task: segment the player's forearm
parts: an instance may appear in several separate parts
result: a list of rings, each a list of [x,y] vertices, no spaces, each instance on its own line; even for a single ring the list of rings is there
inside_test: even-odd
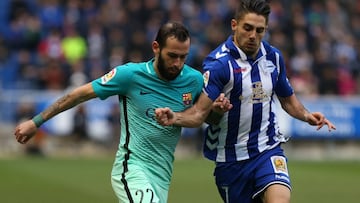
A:
[[[305,122],[309,121],[307,119],[309,112],[297,98],[294,95],[288,98],[279,98],[280,102],[281,100],[282,107],[288,114],[297,119]]]
[[[60,113],[69,109],[75,106],[80,103],[81,99],[80,101],[75,95],[71,94],[67,94],[59,99],[54,103],[42,112],[41,114],[45,121],[55,116]]]
[[[308,120],[307,118],[309,113],[305,108],[303,105],[298,105],[300,106],[288,108],[285,110],[288,114],[297,119],[302,121],[307,122]]]
[[[175,114],[176,121],[175,119],[174,125],[193,128],[201,126],[202,124],[205,120],[209,112],[196,110],[197,109],[192,109],[182,112],[176,112]]]
[[[60,113],[65,111],[79,104],[92,98],[96,97],[95,93],[92,90],[91,92],[88,85],[85,85],[75,89],[71,92],[58,99],[58,100],[47,108],[33,119],[37,127],[38,127],[44,122],[59,114]]]

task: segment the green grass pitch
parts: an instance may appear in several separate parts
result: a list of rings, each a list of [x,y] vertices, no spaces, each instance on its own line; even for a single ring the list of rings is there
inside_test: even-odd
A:
[[[0,159],[0,202],[9,203],[103,203],[117,202],[112,190],[110,183],[110,175],[113,158],[95,159],[84,159],[24,158]],[[289,167],[293,186],[292,203],[317,203],[321,202],[332,203],[346,202],[347,203],[356,203],[360,201],[360,161],[336,161],[319,162],[293,161],[289,160]],[[175,161],[174,174],[169,195],[169,203],[217,203],[221,202],[215,187],[213,177],[213,163],[202,158],[179,160]]]

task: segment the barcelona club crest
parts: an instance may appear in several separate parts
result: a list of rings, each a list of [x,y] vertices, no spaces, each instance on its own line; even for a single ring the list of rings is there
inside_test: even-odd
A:
[[[192,94],[190,93],[183,93],[182,98],[184,106],[185,105],[190,105],[192,102]]]

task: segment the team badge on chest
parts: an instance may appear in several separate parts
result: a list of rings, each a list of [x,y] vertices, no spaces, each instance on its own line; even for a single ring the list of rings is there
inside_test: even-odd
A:
[[[182,96],[183,104],[187,106],[191,104],[192,102],[192,94],[190,93],[183,93]]]

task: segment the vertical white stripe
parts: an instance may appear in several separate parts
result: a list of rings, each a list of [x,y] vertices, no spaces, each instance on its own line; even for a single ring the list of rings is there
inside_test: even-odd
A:
[[[226,160],[225,148],[223,147],[226,145],[226,141],[228,129],[228,113],[225,113],[220,123],[221,130],[219,136],[219,144],[217,149],[218,151],[216,159],[216,161],[223,162]],[[228,61],[229,67],[228,65],[230,74],[228,83],[224,86],[223,92],[225,93],[225,96],[229,98],[230,97],[230,93],[234,85],[234,78],[233,67],[230,61]]]
[[[274,115],[274,119],[275,127],[274,125],[275,130],[275,134],[278,135],[280,134],[280,128],[278,123],[277,116],[276,116],[278,111],[277,108],[279,105],[276,104],[276,102],[280,102],[276,99],[278,98],[274,98],[273,104],[273,108],[272,110],[275,116]],[[281,68],[280,67],[280,57],[279,53],[277,53],[275,54],[276,58],[276,64],[278,76],[279,78]],[[279,141],[284,141],[287,139],[283,137],[285,136],[283,134],[282,138],[283,140],[280,139]]]
[[[278,77],[280,74],[280,58],[279,53],[275,53],[276,59],[276,65],[278,73]]]
[[[241,101],[240,116],[238,134],[236,148],[236,154],[237,160],[243,160],[249,158],[248,150],[247,147],[247,143],[249,139],[249,132],[251,128],[251,122],[252,114],[253,110],[252,97],[253,93],[252,89],[251,72],[252,66],[246,61],[237,60],[238,65],[243,69],[242,74],[242,94],[240,98]]]
[[[226,97],[229,97],[230,95],[231,90],[233,89],[234,83],[234,76],[233,67],[230,61],[228,61],[229,66],[229,70],[230,74],[228,83],[224,86],[224,90],[223,90],[225,94]]]
[[[259,67],[260,79],[262,83],[263,89],[266,95],[266,98],[264,98],[262,109],[262,116],[260,133],[258,137],[258,150],[261,152],[268,148],[270,146],[267,146],[266,142],[268,142],[269,138],[266,133],[270,124],[269,119],[270,118],[271,96],[273,92],[272,73],[273,71],[277,71],[275,65],[271,61],[267,61],[264,57],[258,64]]]

